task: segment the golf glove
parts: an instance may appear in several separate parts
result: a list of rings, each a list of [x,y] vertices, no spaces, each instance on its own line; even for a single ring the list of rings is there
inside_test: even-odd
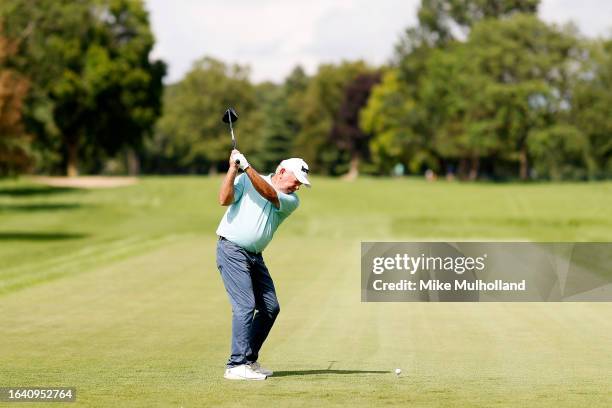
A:
[[[237,151],[234,152],[233,151],[230,157],[230,161],[232,164],[236,162],[236,160],[239,160],[240,153]]]
[[[247,160],[244,155],[240,153],[241,154],[236,154],[234,157],[234,162],[236,159],[240,161],[239,164],[240,169],[244,171],[250,166]]]

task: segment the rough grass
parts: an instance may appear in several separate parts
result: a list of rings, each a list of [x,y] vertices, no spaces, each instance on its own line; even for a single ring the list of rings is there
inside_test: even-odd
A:
[[[77,406],[277,406],[513,406],[610,406],[612,402],[612,305],[607,303],[479,303],[467,304],[406,303],[360,304],[359,242],[363,240],[415,240],[468,239],[556,241],[612,241],[612,183],[582,184],[428,184],[420,181],[364,179],[354,183],[315,178],[313,190],[300,191],[302,206],[281,228],[264,256],[276,282],[282,312],[262,352],[261,362],[276,371],[276,376],[264,382],[243,383],[223,381],[222,370],[229,351],[230,307],[214,262],[215,229],[223,210],[215,203],[219,178],[145,178],[137,185],[109,190],[52,189],[21,182],[0,182],[0,314],[3,323],[0,338],[0,386],[77,386]],[[404,370],[399,378],[392,373],[397,366]]]

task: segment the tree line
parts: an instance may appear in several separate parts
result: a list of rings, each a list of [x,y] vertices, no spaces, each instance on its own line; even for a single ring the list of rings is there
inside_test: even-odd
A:
[[[133,155],[142,150],[143,141],[153,134],[154,125],[161,112],[162,79],[166,70],[164,62],[151,60],[149,56],[154,44],[147,13],[141,1],[121,0],[45,0],[34,2],[27,0],[4,0],[0,6],[0,76],[3,80],[0,96],[0,130],[0,170],[6,173],[21,171],[64,172],[69,175],[75,175],[79,172],[100,172],[106,160],[121,152]]]
[[[206,56],[196,62],[181,81],[163,87],[164,63],[149,58],[154,41],[142,2],[126,0],[39,1],[34,10],[27,0],[5,0],[0,12],[0,172],[39,172],[76,174],[80,172],[213,173],[226,170],[231,141],[220,116],[229,105],[235,107],[241,117],[235,128],[239,148],[259,170],[271,172],[282,158],[302,156],[316,173],[355,178],[359,173],[386,175],[400,171],[418,175],[426,171],[469,179],[596,179],[612,177],[612,39],[590,39],[582,36],[575,27],[550,25],[537,18],[538,0],[422,0],[418,10],[418,22],[401,34],[389,64],[374,67],[360,60],[322,65],[310,76],[299,65],[280,83],[252,83],[248,66],[231,64]]]

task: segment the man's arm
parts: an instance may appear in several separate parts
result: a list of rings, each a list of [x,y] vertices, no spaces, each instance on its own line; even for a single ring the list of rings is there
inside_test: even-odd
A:
[[[254,170],[252,166],[250,166],[245,171],[252,183],[257,192],[263,197],[272,203],[277,209],[280,208],[280,202],[276,190]]]
[[[236,165],[233,159],[233,155],[236,150],[234,150],[231,155],[229,160],[230,165],[227,173],[223,181],[219,194],[219,201],[220,205],[225,206],[232,204],[234,199],[234,181],[238,173],[238,165]]]

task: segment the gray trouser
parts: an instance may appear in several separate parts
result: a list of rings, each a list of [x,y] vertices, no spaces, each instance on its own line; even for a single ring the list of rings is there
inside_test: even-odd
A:
[[[224,283],[232,308],[232,330],[231,355],[227,363],[228,368],[257,361],[260,348],[268,335],[280,310],[273,282],[262,256],[248,251],[224,238],[220,238],[217,245],[217,265]]]

